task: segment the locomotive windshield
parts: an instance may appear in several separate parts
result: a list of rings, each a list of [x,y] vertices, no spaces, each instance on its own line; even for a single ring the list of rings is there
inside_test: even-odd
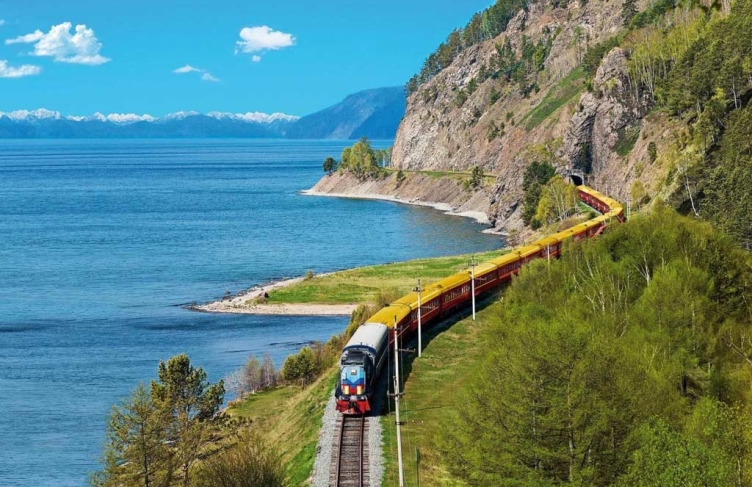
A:
[[[365,394],[366,376],[365,371],[363,366],[357,365],[359,366],[352,366],[344,367],[341,371],[341,383],[340,385],[342,394],[347,396],[352,395],[357,395],[359,396]]]

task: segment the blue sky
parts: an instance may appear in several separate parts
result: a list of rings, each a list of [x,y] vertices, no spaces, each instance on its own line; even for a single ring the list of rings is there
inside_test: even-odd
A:
[[[98,111],[104,113],[148,113],[157,117],[178,110],[246,112],[250,111],[277,112],[302,115],[322,109],[361,89],[401,85],[419,69],[426,56],[456,27],[464,25],[473,13],[490,5],[492,0],[213,0],[0,0],[0,111],[45,108],[71,115],[89,115]]]

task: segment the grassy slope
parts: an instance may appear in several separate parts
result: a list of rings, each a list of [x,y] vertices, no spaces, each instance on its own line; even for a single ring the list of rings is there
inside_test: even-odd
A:
[[[255,395],[249,397],[244,401],[228,408],[228,414],[251,419],[260,432],[281,452],[288,467],[288,473],[293,486],[306,485],[313,468],[319,432],[322,425],[322,418],[325,407],[332,391],[337,371],[333,368],[313,384],[305,389],[293,386],[282,387]]]
[[[535,128],[550,117],[554,113],[581,93],[585,87],[583,83],[584,79],[584,73],[582,68],[577,68],[551,88],[540,103],[527,114],[523,118],[519,123],[524,125],[525,129],[529,131]]]
[[[449,328],[434,330],[421,358],[414,358],[406,363],[407,378],[404,388],[405,393],[401,407],[402,436],[405,467],[405,486],[416,486],[416,460],[415,449],[419,448],[421,457],[420,486],[459,486],[464,485],[460,480],[452,477],[447,471],[437,447],[436,436],[442,427],[446,425],[453,411],[460,409],[458,402],[467,381],[481,364],[483,353],[481,336],[485,329],[497,319],[498,314],[495,310],[500,304],[496,299],[488,298],[492,304],[477,313],[477,321],[473,322],[471,318],[466,317],[453,324],[448,323]],[[384,431],[384,454],[386,458],[385,475],[382,486],[397,485],[395,417],[391,414],[381,418]]]
[[[409,292],[416,284],[418,277],[426,284],[467,268],[470,255],[457,256],[426,259],[358,268],[321,276],[270,292],[269,303],[309,303],[332,304],[362,303],[374,300],[380,291],[393,289],[402,294]],[[476,259],[482,262],[502,254],[504,250],[475,254]]]

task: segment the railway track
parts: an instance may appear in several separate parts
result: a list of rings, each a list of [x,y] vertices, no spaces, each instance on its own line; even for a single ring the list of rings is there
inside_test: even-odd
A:
[[[366,487],[369,483],[368,460],[367,429],[367,423],[364,416],[354,416],[340,415],[338,421],[338,433],[333,451],[332,466],[330,478],[330,487]]]

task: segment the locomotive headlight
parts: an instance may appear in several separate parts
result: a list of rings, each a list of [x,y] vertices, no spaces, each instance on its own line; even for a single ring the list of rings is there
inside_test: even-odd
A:
[[[356,394],[358,395],[362,395],[363,393],[363,389],[364,389],[363,385],[357,385],[356,390]]]
[[[343,394],[346,395],[350,395],[350,389],[349,385],[343,385],[342,390]]]

